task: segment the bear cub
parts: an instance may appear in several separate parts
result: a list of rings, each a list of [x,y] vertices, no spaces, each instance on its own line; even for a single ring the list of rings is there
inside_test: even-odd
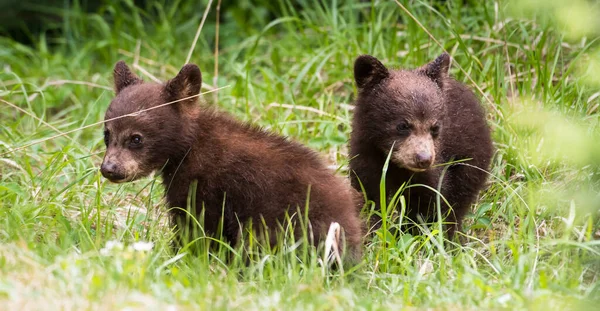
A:
[[[267,243],[275,244],[278,233],[289,229],[299,239],[305,231],[315,244],[325,239],[331,222],[338,222],[342,228],[346,247],[348,260],[355,261],[361,257],[362,227],[356,207],[362,204],[360,194],[341,178],[330,171],[316,153],[303,145],[236,120],[226,114],[200,105],[197,98],[201,85],[201,72],[195,64],[186,64],[174,78],[163,84],[144,82],[132,72],[124,62],[120,60],[113,69],[116,94],[105,114],[105,143],[107,148],[101,167],[101,174],[112,182],[130,182],[156,171],[160,172],[166,192],[166,199],[175,223],[183,227],[193,225],[183,225],[189,212],[199,219],[203,216],[203,231],[208,235],[222,234],[230,244],[237,242],[245,225],[251,220],[253,230],[260,230],[259,235],[269,234]],[[302,223],[307,207],[308,223]],[[178,100],[171,105],[157,106]],[[286,228],[291,221],[294,229]]]
[[[354,65],[354,76],[358,91],[354,112],[350,142],[350,164],[351,184],[360,192],[363,186],[367,199],[375,201],[376,209],[380,211],[380,184],[383,167],[389,154],[390,162],[385,178],[386,202],[404,185],[411,185],[403,191],[407,209],[405,215],[415,222],[419,222],[419,216],[426,221],[435,221],[437,213],[436,193],[428,187],[438,190],[441,177],[441,193],[450,206],[440,199],[442,216],[446,218],[448,237],[452,238],[455,231],[461,229],[462,219],[485,185],[491,160],[494,150],[484,111],[474,93],[464,85],[448,76],[450,57],[445,52],[432,62],[413,70],[389,70],[374,56],[364,55],[357,58]],[[370,220],[371,226],[379,228],[380,217],[374,215]]]

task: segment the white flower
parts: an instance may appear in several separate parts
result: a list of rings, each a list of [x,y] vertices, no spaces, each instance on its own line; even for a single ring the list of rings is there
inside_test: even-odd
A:
[[[152,249],[154,245],[152,242],[148,242],[140,241],[141,242],[137,242],[133,243],[132,247],[135,251],[139,251],[144,252],[152,250]]]
[[[497,298],[497,300],[500,304],[504,305],[509,301],[512,299],[511,295],[507,293]]]
[[[110,255],[114,248],[115,249],[123,249],[123,245],[121,242],[112,240],[106,243],[105,247],[100,250],[100,254],[104,256],[106,256]]]

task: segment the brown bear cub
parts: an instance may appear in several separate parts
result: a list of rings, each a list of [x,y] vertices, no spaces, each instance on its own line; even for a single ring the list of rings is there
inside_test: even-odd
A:
[[[413,185],[406,188],[403,193],[406,200],[406,215],[411,220],[418,223],[420,217],[427,222],[437,219],[436,192],[431,189],[438,189],[442,176],[441,193],[450,206],[440,197],[442,217],[448,216],[448,235],[451,239],[456,230],[461,230],[462,219],[486,183],[487,174],[494,151],[484,112],[478,99],[467,87],[448,76],[450,57],[445,52],[432,62],[413,70],[389,70],[375,57],[367,55],[358,57],[354,65],[354,76],[358,89],[350,141],[350,165],[351,183],[358,190],[364,189],[367,199],[375,201],[376,207],[380,211],[380,183],[385,162],[390,154],[390,161],[385,178],[386,203],[404,185]],[[371,225],[377,228],[381,219],[374,215],[371,219]]]
[[[291,230],[297,239],[304,233],[316,243],[324,241],[331,223],[336,221],[343,228],[348,259],[354,261],[360,258],[362,242],[362,227],[358,214],[357,206],[362,204],[358,193],[340,177],[334,175],[315,152],[300,144],[250,125],[242,123],[225,114],[200,105],[197,98],[201,85],[201,72],[196,65],[186,64],[176,77],[163,84],[146,83],[132,73],[126,64],[120,60],[114,69],[116,95],[105,114],[105,141],[107,148],[101,168],[102,175],[115,183],[132,181],[156,171],[160,171],[166,192],[166,198],[176,225],[183,223],[189,210],[197,218],[203,214],[204,232],[208,235],[220,234],[232,244],[240,238],[242,227],[251,221],[254,229],[261,228],[260,235],[267,233],[272,246],[276,241],[276,236],[291,223],[297,224]],[[308,223],[300,223],[305,216],[308,205]],[[174,101],[179,102],[155,108],[159,105]]]

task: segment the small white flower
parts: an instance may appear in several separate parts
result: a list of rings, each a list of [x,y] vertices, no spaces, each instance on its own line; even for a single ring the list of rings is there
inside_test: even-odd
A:
[[[152,250],[152,249],[154,245],[152,242],[147,242],[139,241],[141,242],[137,242],[133,243],[132,248],[136,251],[146,252]]]
[[[114,249],[118,249],[122,250],[123,249],[123,245],[121,242],[112,240],[106,243],[105,247],[100,250],[100,254],[104,256],[106,256],[110,255],[113,250]]]
[[[422,261],[420,268],[419,269],[419,274],[424,275],[422,276],[427,275],[433,272],[434,271],[434,267],[432,261],[428,259],[425,259],[423,263]]]
[[[503,305],[505,304],[512,299],[511,295],[507,293],[497,298],[498,303],[499,303]]]

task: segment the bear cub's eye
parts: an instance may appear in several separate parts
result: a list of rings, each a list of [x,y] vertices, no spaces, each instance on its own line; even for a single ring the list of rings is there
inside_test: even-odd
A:
[[[401,121],[397,126],[396,129],[400,135],[407,135],[410,133],[411,127],[409,123],[405,121]]]
[[[137,148],[141,147],[142,143],[142,139],[141,135],[135,134],[133,135],[132,135],[130,139],[129,146],[131,148]]]
[[[436,138],[435,137],[439,136],[440,129],[440,125],[437,123],[433,125],[432,125],[430,129],[430,132],[432,136],[432,137]]]
[[[109,143],[109,132],[108,130],[104,130],[104,142],[107,147]]]

